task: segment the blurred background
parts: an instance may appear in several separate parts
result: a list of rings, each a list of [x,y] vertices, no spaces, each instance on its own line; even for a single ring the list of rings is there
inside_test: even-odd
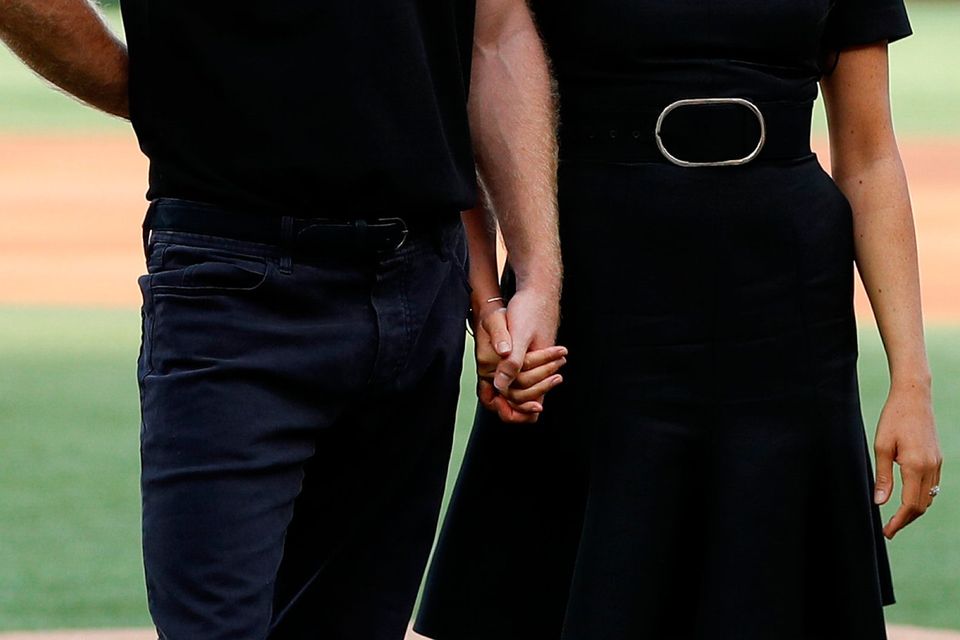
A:
[[[128,124],[94,112],[53,91],[22,66],[8,51],[0,48],[0,631],[57,628],[148,627],[139,543],[138,445],[139,415],[135,372],[140,333],[138,276],[144,271],[139,229],[145,209],[146,164]],[[918,230],[930,353],[934,374],[937,413],[945,461],[941,496],[928,514],[889,543],[898,603],[885,609],[888,622],[960,630],[960,476],[954,469],[960,459],[960,285],[960,5],[959,1],[911,0],[908,6],[916,35],[891,46],[893,101],[896,124],[911,187]],[[870,440],[887,386],[886,367],[875,326],[861,296],[860,301],[862,397]],[[451,483],[464,448],[474,407],[472,366],[466,365]],[[827,153],[821,107],[815,134],[816,149],[825,164]],[[107,7],[110,22],[120,31],[117,8]],[[894,513],[896,499],[883,508],[885,521]]]

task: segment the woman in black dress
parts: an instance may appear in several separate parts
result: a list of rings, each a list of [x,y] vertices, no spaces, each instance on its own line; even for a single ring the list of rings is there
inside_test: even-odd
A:
[[[633,640],[638,638],[719,640],[884,639],[883,605],[895,602],[885,540],[926,510],[938,490],[940,455],[930,404],[930,382],[923,342],[914,233],[905,179],[889,119],[886,44],[912,32],[901,0],[542,0],[536,9],[558,78],[561,104],[559,198],[565,270],[561,343],[570,347],[570,364],[537,425],[512,425],[481,409],[428,577],[416,630],[437,640]],[[858,398],[853,290],[855,260],[870,296],[890,362],[892,387],[876,433],[877,475],[873,474]],[[809,146],[811,109],[820,83],[830,124],[833,179],[825,173]],[[884,526],[878,509],[893,493],[893,461],[900,464],[903,505]],[[490,289],[475,298],[495,299],[500,293]],[[509,299],[510,272],[502,284]]]

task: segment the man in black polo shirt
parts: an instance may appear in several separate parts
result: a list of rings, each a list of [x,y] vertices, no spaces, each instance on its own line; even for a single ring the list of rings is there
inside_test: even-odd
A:
[[[170,0],[123,0],[129,46],[129,92],[126,53],[85,0],[0,0],[0,35],[40,73],[92,105],[125,117],[128,111],[150,164],[149,209],[144,223],[143,338],[139,360],[144,555],[149,604],[161,638],[184,640],[291,638],[402,638],[434,533],[446,473],[470,292],[461,212],[476,203],[474,155],[507,244],[519,288],[502,317],[497,350],[503,357],[497,387],[510,385],[527,351],[552,344],[556,328],[560,270],[554,202],[555,141],[547,64],[525,0],[392,0],[239,2]],[[473,222],[470,233],[484,235],[483,225]]]

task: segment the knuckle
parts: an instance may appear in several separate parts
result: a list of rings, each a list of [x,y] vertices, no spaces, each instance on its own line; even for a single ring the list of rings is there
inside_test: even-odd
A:
[[[511,394],[510,401],[518,405],[527,402],[532,399],[530,390],[519,390]]]
[[[877,440],[875,443],[874,448],[875,452],[880,455],[885,455],[890,456],[894,451],[894,447],[892,442]]]
[[[486,375],[496,368],[496,362],[495,360],[484,355],[477,358],[477,372],[481,375]]]
[[[541,397],[554,388],[552,387],[557,386],[548,380],[542,383],[532,390],[536,392],[536,397]]]
[[[938,461],[937,456],[932,454],[927,455],[917,456],[916,463],[920,466],[927,467],[931,467],[936,465]]]
[[[901,467],[904,469],[912,471],[922,468],[921,460],[915,457],[903,457],[898,461]]]
[[[937,463],[935,459],[931,457],[917,457],[906,460],[902,463],[905,468],[915,471],[920,472],[936,469]]]
[[[910,501],[911,502],[904,503],[905,513],[909,515],[914,515],[921,512],[922,506],[918,502]]]
[[[877,434],[875,441],[875,446],[880,448],[889,449],[893,447],[896,441],[896,437],[887,432],[882,432]]]
[[[493,313],[485,315],[481,320],[480,325],[487,333],[493,335],[498,334],[504,330],[504,323],[501,314]]]

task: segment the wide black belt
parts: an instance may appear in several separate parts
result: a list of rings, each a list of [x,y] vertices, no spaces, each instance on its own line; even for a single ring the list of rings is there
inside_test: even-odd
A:
[[[756,102],[742,98],[708,98],[681,99],[669,104],[637,108],[626,111],[597,111],[580,105],[576,108],[564,108],[561,113],[560,142],[560,158],[622,163],[663,162],[686,167],[743,165],[751,162],[797,159],[811,154],[810,137],[813,102]]]
[[[363,252],[390,252],[398,250],[411,234],[435,232],[459,219],[459,213],[451,210],[433,211],[418,211],[415,216],[357,217],[346,218],[281,216],[228,208],[187,200],[160,198],[150,204],[143,225],[145,245],[150,231],[165,231],[184,232],[273,245],[288,249],[293,253],[316,255],[318,251],[342,253]]]

